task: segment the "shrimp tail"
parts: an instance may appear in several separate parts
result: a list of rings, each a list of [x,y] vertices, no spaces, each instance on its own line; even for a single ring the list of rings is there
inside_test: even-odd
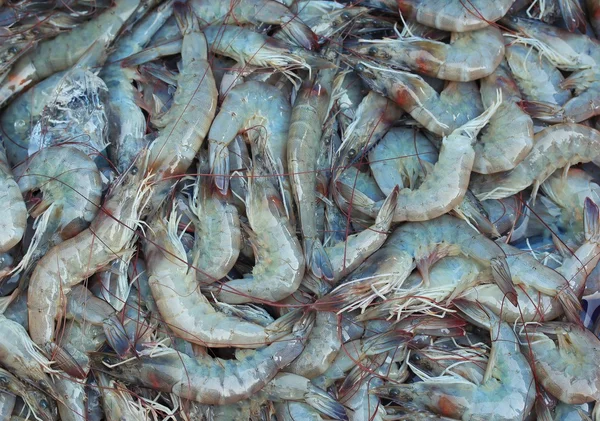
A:
[[[267,326],[265,327],[265,331],[271,335],[278,336],[278,335],[282,336],[287,333],[290,332],[294,325],[301,319],[302,313],[300,309],[296,309],[285,314]]]
[[[306,403],[308,404],[330,418],[338,420],[348,420],[344,406],[337,401],[325,391],[309,383],[309,389],[305,396]]]
[[[567,27],[570,32],[574,32],[578,27],[584,34],[586,31],[586,16],[577,0],[559,0],[558,2],[563,19]]]
[[[586,241],[590,241],[596,243],[600,243],[600,212],[598,207],[593,200],[587,197],[584,203],[584,235]]]
[[[334,278],[334,274],[333,267],[319,239],[309,238],[305,238],[304,243],[304,247],[308,262],[307,262],[314,276],[320,279],[333,280]]]
[[[399,331],[394,329],[375,335],[365,340],[364,343],[363,349],[366,350],[366,355],[375,356],[382,353],[391,351],[399,348],[408,342],[411,338],[411,334],[405,334],[401,331]]]
[[[123,325],[116,314],[114,314],[103,323],[103,330],[105,334],[107,342],[116,353],[121,357],[125,357],[130,349],[130,341]]]
[[[143,50],[138,53],[132,55],[125,59],[120,63],[122,68],[132,67],[152,61],[153,61],[161,57],[177,54],[181,52],[182,48],[182,38],[171,41],[149,48]]]
[[[462,314],[463,318],[477,326],[490,330],[491,330],[493,326],[497,324],[499,320],[497,316],[491,311],[481,304],[460,299],[454,301],[453,304],[459,309]]]
[[[217,144],[209,143],[210,157],[210,164],[212,173],[214,176],[214,183],[218,190],[223,194],[227,193],[229,185],[229,164],[228,151],[227,147],[219,147]]]
[[[517,294],[513,284],[508,264],[504,258],[491,258],[490,264],[494,281],[505,295],[509,302],[516,307],[518,306]]]
[[[385,200],[378,213],[375,220],[375,224],[378,228],[381,227],[387,227],[386,230],[391,226],[396,209],[398,205],[398,197],[400,189],[398,185],[396,185],[393,190],[390,194]]]
[[[568,320],[573,323],[580,325],[582,324],[580,314],[583,309],[577,296],[573,290],[567,285],[557,294],[557,298],[559,301]]]
[[[553,122],[558,123],[563,121],[564,117],[564,109],[560,106],[540,101],[528,101],[524,100],[520,102],[520,104],[522,109],[533,118],[537,118],[549,122]]]
[[[87,377],[87,373],[85,371],[74,358],[67,350],[53,343],[48,345],[48,353],[52,356],[57,368],[74,377],[80,379],[84,379]]]
[[[319,45],[319,37],[305,24],[298,19],[294,19],[282,26],[281,30],[287,37],[303,48],[313,51],[318,49]]]

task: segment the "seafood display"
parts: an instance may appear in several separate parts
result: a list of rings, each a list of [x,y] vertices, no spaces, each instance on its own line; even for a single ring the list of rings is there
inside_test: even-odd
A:
[[[460,420],[465,421],[600,421],[600,0],[0,0],[0,421],[300,421]]]

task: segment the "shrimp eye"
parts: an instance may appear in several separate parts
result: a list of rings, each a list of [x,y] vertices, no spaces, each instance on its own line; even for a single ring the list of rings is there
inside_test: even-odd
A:
[[[344,12],[341,14],[341,18],[346,21],[348,21],[352,19],[352,17],[350,13],[348,12]]]
[[[112,364],[112,361],[110,357],[106,356],[102,358],[102,361],[107,364]]]
[[[10,383],[9,379],[3,376],[0,376],[0,383],[2,383],[4,385],[8,385]]]
[[[371,56],[376,56],[378,52],[378,48],[374,46],[371,46],[368,51],[368,54]]]
[[[49,405],[48,401],[44,399],[43,398],[40,402],[40,407],[43,409],[48,409]]]
[[[355,157],[357,153],[355,149],[350,149],[348,152],[348,156],[349,158],[353,158]]]
[[[42,381],[39,381],[39,386],[42,390],[47,392],[51,390],[50,386],[48,382],[44,380],[40,380]]]
[[[11,54],[15,54],[19,51],[18,50],[17,48],[13,46],[8,49],[8,52]]]
[[[138,172],[139,171],[137,166],[133,166],[131,170],[131,174],[136,175]]]

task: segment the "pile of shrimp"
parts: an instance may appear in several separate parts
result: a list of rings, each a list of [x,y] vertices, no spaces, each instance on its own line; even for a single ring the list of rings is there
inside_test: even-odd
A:
[[[420,420],[600,420],[600,208],[600,0],[591,0],[115,0],[0,0],[0,421],[243,420],[340,420],[363,421]]]

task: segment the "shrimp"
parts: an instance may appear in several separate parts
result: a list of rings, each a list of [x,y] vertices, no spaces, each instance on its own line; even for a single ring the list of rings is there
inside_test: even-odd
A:
[[[287,174],[287,152],[286,148],[291,114],[291,108],[289,102],[279,89],[265,83],[250,81],[233,87],[223,102],[220,111],[215,118],[208,136],[209,143],[210,165],[215,184],[222,193],[226,193],[228,189],[229,165],[229,154],[228,145],[234,140],[236,135],[245,131],[252,143],[255,154],[259,152],[263,153],[274,173],[279,174],[278,179],[285,193],[286,209],[290,210],[292,202],[291,187],[288,179],[282,174]]]
[[[291,334],[266,347],[248,354],[237,360],[225,360],[204,356],[195,359],[169,348],[157,352],[149,350],[136,358],[124,361],[109,355],[93,355],[92,358],[95,368],[123,381],[144,387],[149,387],[163,392],[172,393],[180,397],[205,404],[218,405],[226,405],[246,399],[266,385],[284,367],[292,361],[302,352],[306,338],[312,327],[315,317],[309,313],[296,323]]]
[[[207,60],[208,54],[205,36],[198,30],[198,23],[191,11],[183,3],[175,3],[174,11],[183,36],[182,56],[183,66],[178,78],[174,102],[164,118],[166,124],[150,147],[149,171],[156,174],[154,182],[158,182],[152,201],[152,208],[155,210],[166,195],[173,182],[165,179],[183,174],[189,167],[202,145],[216,112],[218,94],[210,66]]]
[[[188,267],[186,253],[177,234],[177,213],[173,212],[168,222],[159,217],[150,224],[151,230],[144,244],[144,249],[150,277],[148,282],[158,309],[162,317],[176,336],[200,345],[214,347],[234,347],[254,348],[263,346],[281,337],[287,326],[287,321],[290,317],[277,321],[267,328],[243,320],[238,317],[230,316],[215,310],[207,299],[203,296],[198,288],[194,267]]]
[[[107,197],[100,211],[86,230],[54,247],[38,262],[31,276],[28,293],[29,333],[35,343],[51,352],[55,349],[55,321],[59,320],[64,301],[71,288],[127,251],[131,244],[141,212],[150,190],[148,177],[144,178],[147,162],[147,154],[143,152],[129,171],[121,177]]]
[[[58,414],[55,406],[53,400],[48,398],[44,393],[32,386],[22,381],[8,371],[0,368],[0,389],[5,393],[1,393],[3,398],[13,395],[22,398],[34,417],[36,419],[44,421],[52,421],[56,419]],[[6,408],[3,404],[2,410]],[[6,415],[10,417],[10,412]]]
[[[473,81],[490,75],[499,64],[504,56],[504,40],[500,30],[492,26],[488,26],[482,29],[468,32],[454,33],[449,44],[438,41],[400,34],[398,39],[365,40],[352,49],[355,53],[368,56],[387,65],[410,69],[424,75],[450,81],[463,82]]]
[[[58,411],[60,416],[61,421],[86,421],[86,406],[85,402],[86,396],[84,385],[74,378],[63,374],[55,380],[54,384],[59,396],[57,400]]]
[[[327,296],[317,301],[317,304],[333,305],[341,311],[351,310],[360,308],[364,311],[377,297],[383,297],[390,292],[401,287],[416,266],[422,275],[425,288],[429,285],[429,267],[442,257],[462,254],[492,269],[493,278],[511,302],[516,303],[516,293],[511,280],[510,270],[504,253],[501,248],[492,241],[474,230],[464,221],[447,215],[424,222],[414,222],[404,224],[395,230],[381,249],[374,253],[338,287]]]
[[[6,152],[2,143],[2,138],[0,135],[0,201],[5,204],[0,211],[0,253],[3,253],[13,248],[22,238],[26,227],[27,219],[27,210],[19,188],[13,176],[11,168],[7,161]]]
[[[317,411],[305,403],[290,401],[285,401],[275,404],[275,413],[278,421],[294,421],[298,420],[311,421],[323,421],[323,419]]]
[[[550,322],[537,326],[533,325],[525,326],[518,332],[523,352],[529,352],[532,358],[532,366],[537,379],[546,390],[563,402],[569,404],[582,404],[600,399],[600,371],[596,362],[596,357],[600,357],[600,340],[589,330],[573,324],[561,322]]]
[[[210,186],[212,180],[208,177],[198,177],[189,206],[195,216],[192,220],[195,230],[195,238],[192,253],[194,257],[194,268],[196,272],[196,280],[203,284],[209,284],[224,278],[233,267],[238,258],[241,247],[241,240],[240,223],[237,209],[226,200],[220,197],[218,193],[212,192]],[[208,165],[198,165],[198,174],[208,173]]]
[[[131,393],[122,385],[111,379],[103,373],[98,373],[96,376],[101,393],[104,412],[108,421],[124,420],[143,421],[148,419],[147,410],[143,409],[139,402],[135,401]]]
[[[482,383],[478,385],[466,380],[438,378],[427,378],[422,382],[400,385],[390,383],[374,389],[374,393],[400,403],[408,401],[419,407],[424,407],[440,415],[465,420],[477,419],[502,420],[523,419],[533,407],[535,396],[534,377],[528,362],[524,355],[519,352],[517,337],[509,325],[499,319],[494,313],[482,306],[461,303],[459,307],[468,319],[480,326],[489,330],[492,343],[492,348]],[[498,405],[502,405],[503,410],[498,412]]]
[[[330,106],[330,95],[334,73],[330,70],[322,70],[314,80],[307,80],[299,92],[294,104],[291,115],[287,145],[287,158],[288,168],[296,205],[298,210],[303,242],[303,246],[306,264],[314,276],[320,279],[332,280],[334,275],[331,263],[318,236],[316,216],[317,200],[316,192],[317,182],[317,175],[316,170],[319,151],[318,147],[323,133],[323,125],[328,114]]]
[[[484,113],[460,127],[443,139],[437,162],[426,176],[422,184],[415,191],[407,188],[401,189],[398,195],[398,203],[394,217],[394,222],[409,221],[423,221],[435,218],[448,212],[463,201],[468,185],[475,154],[474,146],[478,132],[485,126],[496,111],[501,102],[501,97],[499,92],[497,100]],[[354,200],[353,206],[365,215],[374,216],[381,207],[381,201],[377,202],[366,200],[360,201]],[[347,199],[352,197],[352,192],[344,187],[341,192]]]
[[[484,110],[477,86],[474,82],[450,82],[440,95],[421,77],[411,73],[389,69],[379,68],[361,61],[354,69],[371,89],[386,96],[394,101],[427,129],[438,135],[448,135],[458,128],[474,118]]]
[[[110,138],[109,155],[120,173],[125,171],[130,165],[139,151],[140,139],[144,137],[146,126],[145,117],[135,101],[136,92],[131,82],[136,76],[132,69],[121,67],[121,60],[140,51],[153,35],[166,21],[173,13],[173,1],[167,1],[146,17],[133,28],[131,32],[120,37],[115,44],[115,50],[107,59],[108,64],[104,66],[99,75],[108,88],[107,104],[110,111]]]
[[[103,44],[107,46],[113,41],[123,26],[136,10],[140,4],[140,0],[117,0],[114,5],[99,16],[81,25],[70,32],[61,34],[55,38],[41,43],[37,47],[23,56],[17,61],[0,87],[0,106],[4,105],[10,98],[32,84],[60,71],[64,70],[74,65],[83,54],[98,40]]]
[[[256,258],[256,263],[250,274],[241,279],[237,279],[225,282],[218,287],[209,287],[210,291],[214,294],[217,300],[233,304],[250,302],[256,298],[261,300],[278,301],[288,296],[297,290],[304,275],[305,267],[304,253],[296,235],[291,227],[279,195],[269,179],[268,174],[260,157],[255,154],[254,165],[254,173],[248,180],[248,194],[246,198],[247,215],[251,231],[247,230]]]
[[[238,0],[233,3],[223,2],[216,2],[209,0],[194,0],[189,3],[199,20],[212,25],[220,24],[241,25],[247,23],[258,25],[262,23],[281,25],[281,31],[288,39],[296,44],[309,50],[314,50],[318,48],[318,38],[307,25],[284,5],[274,0]]]
[[[507,172],[484,176],[476,176],[472,178],[470,187],[478,199],[482,200],[507,198],[533,185],[532,198],[536,197],[540,185],[557,169],[583,162],[590,162],[597,156],[600,145],[600,132],[587,126],[571,123],[565,123],[550,126],[535,134],[534,139],[534,146],[526,158],[513,169]]]
[[[588,15],[588,19],[592,26],[597,37],[600,35],[600,3],[596,0],[586,0],[585,3],[587,7]]]
[[[71,146],[64,145],[41,149],[20,165],[14,168],[14,174],[18,178],[17,182],[22,193],[32,192],[39,190],[42,194],[42,200],[35,203],[29,210],[30,216],[39,220],[35,236],[40,239],[33,242],[26,256],[21,264],[27,267],[36,261],[51,248],[85,230],[97,214],[102,196],[102,183],[100,174],[94,161],[78,148]]]
[[[511,170],[523,160],[531,150],[533,146],[533,122],[530,116],[522,110],[519,104],[521,97],[520,91],[512,77],[506,61],[503,60],[496,68],[492,74],[482,79],[480,89],[483,105],[489,107],[496,98],[497,90],[501,90],[503,100],[495,114],[491,117],[487,126],[481,131],[478,141],[474,146],[475,152],[475,160],[473,166],[473,171],[482,174],[488,174]],[[512,130],[505,130],[509,125]]]

